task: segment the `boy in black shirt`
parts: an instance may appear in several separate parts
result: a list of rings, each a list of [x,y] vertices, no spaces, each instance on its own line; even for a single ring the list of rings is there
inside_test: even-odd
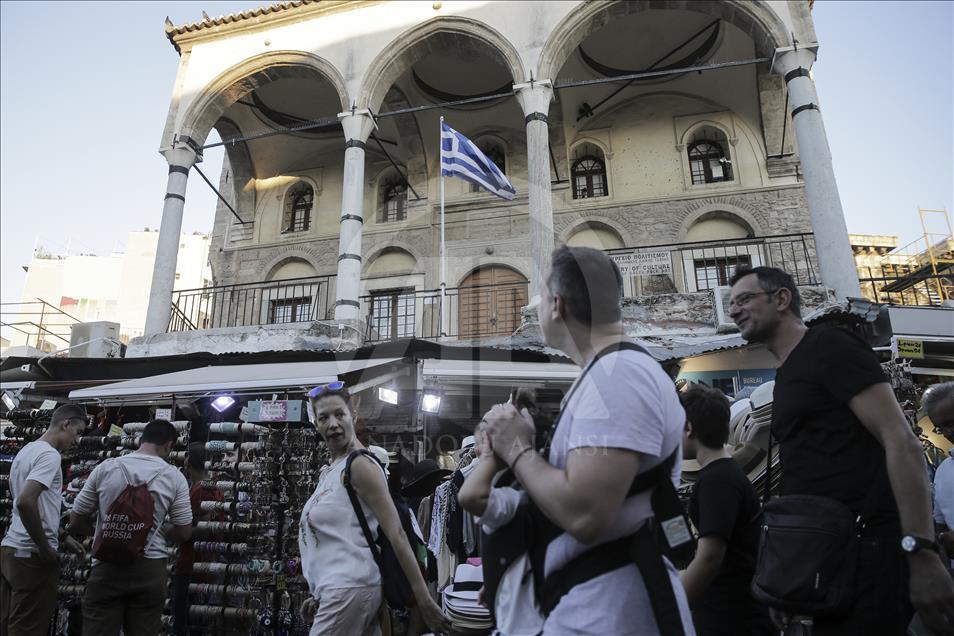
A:
[[[697,633],[701,636],[767,636],[775,633],[766,608],[754,601],[750,591],[759,539],[760,506],[754,488],[725,447],[729,432],[730,409],[728,399],[718,390],[694,384],[681,396],[687,419],[683,444],[684,458],[697,460],[702,468],[690,499],[689,515],[700,536],[696,556],[680,577],[686,589]]]

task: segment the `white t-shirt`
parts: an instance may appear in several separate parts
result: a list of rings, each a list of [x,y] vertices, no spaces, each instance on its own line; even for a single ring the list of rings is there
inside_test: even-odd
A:
[[[544,620],[536,604],[534,582],[528,555],[524,554],[508,566],[499,583],[494,604],[494,613],[497,630],[496,634],[503,636],[535,636],[541,632]],[[491,488],[485,513],[479,518],[483,531],[490,534],[507,524],[513,517],[519,505],[527,500],[527,492],[508,487]]]
[[[938,523],[944,524],[950,529],[954,529],[954,449],[951,449],[951,456],[944,460],[936,471],[934,479],[934,520]],[[950,559],[950,564],[954,567],[954,559]]]
[[[36,481],[47,488],[39,494],[38,505],[41,523],[48,542],[54,550],[58,549],[58,535],[62,497],[62,478],[60,453],[45,441],[37,440],[26,445],[18,452],[12,464],[9,479],[9,486],[14,503],[10,526],[1,543],[3,547],[38,552],[38,548],[27,532],[20,517],[16,502],[28,480]]]
[[[681,444],[685,415],[672,381],[655,360],[643,353],[627,350],[604,355],[587,374],[576,380],[580,385],[563,405],[562,415],[551,446],[549,464],[565,469],[568,452],[584,447],[626,449],[640,453],[639,473],[643,473],[665,460]],[[576,586],[564,596],[548,617],[544,627],[544,634],[603,634],[648,636],[659,633],[646,590],[637,566],[633,563]],[[547,575],[563,566],[573,558],[592,547],[636,532],[651,515],[650,491],[626,499],[611,527],[591,544],[583,544],[565,532],[548,545],[545,568]],[[684,590],[673,567],[667,563],[687,636],[695,634]],[[678,484],[681,467],[681,451],[677,456],[672,475],[673,483]]]
[[[148,489],[154,500],[154,514],[152,531],[144,551],[144,557],[148,559],[165,559],[175,550],[168,543],[160,530],[167,517],[172,525],[187,525],[192,523],[192,514],[187,480],[176,468],[157,456],[135,452],[118,458],[108,459],[94,468],[74,502],[73,511],[84,516],[97,512],[101,520],[113,502],[129,484],[118,463],[122,464],[134,485],[150,482]],[[97,523],[96,536],[100,535],[101,529]]]
[[[381,583],[380,572],[355,513],[342,479],[347,455],[328,466],[323,468],[318,480],[316,489],[303,508],[299,528],[299,544],[303,573],[313,597],[320,600],[323,589],[347,588],[375,586]],[[377,537],[380,526],[370,507],[358,496],[372,536]],[[385,480],[383,468],[380,479]],[[377,611],[376,607],[367,611]]]

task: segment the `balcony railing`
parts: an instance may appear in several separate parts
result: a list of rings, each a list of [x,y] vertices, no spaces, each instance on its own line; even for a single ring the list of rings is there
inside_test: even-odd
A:
[[[875,302],[912,306],[940,306],[946,300],[954,299],[954,271],[947,275],[939,275],[935,276],[930,274],[919,276],[915,273],[904,275],[884,277],[861,277],[859,281],[862,293],[867,298]]]
[[[474,339],[511,335],[521,325],[521,309],[529,303],[529,282],[518,282],[445,289],[446,311],[441,325],[441,290],[392,290],[374,293],[361,297],[362,314],[367,322],[366,342],[373,343],[394,339],[414,337],[426,339],[436,339],[442,336],[463,339]]]
[[[624,296],[628,297],[656,293],[688,293],[706,290],[726,285],[738,267],[770,266],[780,268],[792,275],[798,285],[818,285],[814,238],[811,232],[739,239],[717,240],[618,248],[605,251],[619,264],[624,280]]]
[[[173,304],[168,331],[173,332],[206,329],[300,322],[329,319],[333,312],[333,294],[334,276],[319,276],[277,281],[228,285],[173,291]]]

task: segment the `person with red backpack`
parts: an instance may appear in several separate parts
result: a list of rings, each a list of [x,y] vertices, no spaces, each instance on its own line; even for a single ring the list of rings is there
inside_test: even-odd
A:
[[[166,461],[177,438],[177,431],[167,420],[153,420],[143,429],[139,450],[121,457],[104,461],[93,470],[75,501],[71,516],[70,533],[89,535],[93,530],[93,515],[97,516],[92,554],[93,564],[83,601],[83,633],[101,636],[113,636],[121,633],[147,636],[158,634],[161,628],[161,616],[167,594],[169,542],[178,544],[188,540],[192,533],[192,514],[188,485],[183,475]]]

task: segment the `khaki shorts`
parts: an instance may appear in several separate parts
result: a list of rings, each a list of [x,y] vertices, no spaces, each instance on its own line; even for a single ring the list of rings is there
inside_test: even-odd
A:
[[[26,557],[15,556],[17,550],[3,546],[0,551],[0,636],[42,636],[46,634],[55,611],[59,578],[59,563],[50,564],[41,562],[36,553]]]
[[[321,593],[321,597],[311,629],[310,636],[381,636],[379,617],[383,597],[381,585],[366,587],[325,589]]]
[[[168,576],[166,559],[149,559],[141,558],[129,564],[115,564],[100,562],[93,566],[83,600],[83,634],[102,636],[118,636],[121,628],[126,635],[145,636],[154,636],[160,633],[162,612],[166,601]]]

